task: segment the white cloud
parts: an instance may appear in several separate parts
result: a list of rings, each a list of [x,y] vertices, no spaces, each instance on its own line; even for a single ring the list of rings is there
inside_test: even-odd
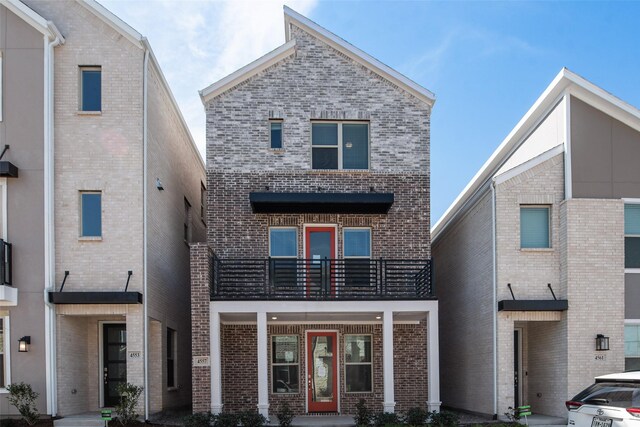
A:
[[[102,4],[149,39],[158,60],[176,98],[201,153],[205,158],[205,119],[204,110],[197,92],[284,43],[283,0],[264,0],[260,1],[238,0],[211,1],[199,0],[129,0],[101,0]],[[311,14],[318,0],[287,0],[287,5],[303,15]]]

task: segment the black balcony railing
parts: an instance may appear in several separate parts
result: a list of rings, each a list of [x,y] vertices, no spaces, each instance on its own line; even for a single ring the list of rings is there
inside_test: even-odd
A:
[[[5,285],[12,286],[12,245],[4,240],[0,239],[0,285]]]
[[[211,257],[211,300],[361,300],[365,299],[378,300],[430,299],[434,297],[431,276],[431,260],[349,259],[292,259],[278,258],[256,259],[220,259],[213,253]]]

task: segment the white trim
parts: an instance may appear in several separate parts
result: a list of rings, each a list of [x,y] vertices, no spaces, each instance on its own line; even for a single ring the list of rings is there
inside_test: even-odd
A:
[[[275,64],[295,53],[295,48],[296,44],[295,40],[291,40],[270,52],[211,85],[199,91],[202,103],[205,104],[214,98],[236,85],[254,76]]]
[[[640,199],[638,198],[622,198],[625,204],[640,204]]]
[[[269,368],[271,380],[269,386],[269,395],[276,396],[296,396],[301,393],[299,389],[300,383],[300,378],[298,378],[298,392],[274,392],[274,382],[273,367],[284,366],[288,367],[291,366],[297,366],[298,375],[300,375],[300,338],[298,334],[292,333],[289,334],[285,333],[277,333],[275,334],[268,334],[268,342],[271,349],[268,356],[269,358]],[[296,337],[297,353],[298,362],[274,362],[273,355],[273,350],[274,344],[273,337]]]
[[[493,178],[496,184],[501,184],[508,180],[513,178],[535,167],[556,156],[565,152],[565,148],[563,144],[560,144],[552,148],[521,164],[498,175]]]
[[[383,340],[383,356],[383,406],[384,412],[394,413],[396,404],[394,390],[394,347],[393,342],[394,338],[393,323],[393,310],[385,310],[383,314]]]
[[[522,374],[523,372],[523,362],[524,360],[522,351],[523,351],[524,328],[520,327],[514,327],[514,332],[518,331],[518,353],[519,357],[518,364],[518,399],[520,406],[524,404],[523,399],[524,395],[523,392],[524,386],[523,382],[524,378]]]
[[[276,321],[268,320],[268,325],[315,325],[319,324],[324,325],[328,324],[349,325],[381,325],[383,322],[378,320],[374,321],[342,321],[338,320],[314,321]],[[221,324],[226,325],[256,325],[256,321],[221,321]],[[420,321],[394,321],[394,325],[415,325],[420,324]],[[279,336],[284,334],[275,334]]]
[[[2,211],[1,213],[2,221],[2,231],[1,229],[2,234],[1,238],[7,241],[9,240],[8,231],[8,223],[7,225],[8,217],[8,196],[7,194],[8,190],[7,179],[8,178],[4,177],[0,179],[0,187],[2,187],[2,197],[0,202]]]
[[[99,401],[99,408],[105,407],[104,402],[104,334],[104,324],[120,324],[125,326],[125,331],[127,331],[127,326],[126,319],[124,322],[119,320],[113,320],[109,321],[98,321],[98,367]],[[128,346],[128,338],[127,340],[127,348]]]
[[[148,74],[150,50],[146,48],[144,52],[143,69],[143,121],[142,125],[143,139],[143,246],[143,335],[143,384],[144,418],[146,422],[149,418],[149,380],[148,376],[149,368],[149,327],[148,304],[149,297],[148,286],[148,183],[148,87],[149,85]]]
[[[430,91],[356,47],[307,18],[284,5],[285,25],[285,34],[287,42],[291,41],[290,26],[292,23],[313,35],[348,57],[408,92],[423,102],[432,107],[435,102],[435,95]]]
[[[53,23],[47,20],[19,0],[0,0],[0,5],[2,5],[25,21],[35,29],[41,33],[47,38],[51,40],[57,40],[61,43],[64,43],[64,38]]]
[[[374,371],[374,341],[372,333],[344,333],[343,338],[344,348],[343,357],[344,375],[343,375],[345,394],[369,394],[373,395],[374,391],[374,380],[375,376]],[[356,366],[363,365],[367,365],[371,366],[371,391],[348,391],[347,386],[346,376],[347,368],[346,370],[347,365]],[[357,337],[362,336],[366,336],[370,337],[370,351],[371,353],[369,362],[355,362],[349,361],[348,363],[346,359],[347,349],[347,345],[346,340],[347,336],[353,336]]]
[[[497,354],[498,350],[497,325],[498,322],[497,317],[498,308],[497,297],[497,225],[496,208],[497,204],[495,182],[492,181],[490,187],[491,187],[492,207],[492,289],[492,345],[492,356],[493,378],[493,415],[497,417],[498,407],[498,358]]]
[[[337,403],[337,412],[340,413],[340,397],[341,393],[340,386],[340,330],[322,329],[307,329],[305,332],[305,374],[304,378],[305,390],[305,413],[309,413],[309,386],[308,388],[309,370],[309,340],[308,333],[336,333],[336,344],[335,342],[336,350],[336,355],[334,358],[336,365],[336,389],[335,396]]]
[[[640,268],[625,268],[624,271],[625,274],[636,274],[640,273]]]
[[[257,368],[258,390],[258,398],[257,411],[267,419],[269,418],[269,384],[268,377],[269,363],[267,313],[264,311],[256,312],[256,318],[257,326],[256,330],[257,344]]]
[[[625,319],[624,322],[624,324],[628,324],[633,325],[640,324],[640,319]]]
[[[628,104],[567,69],[563,68],[556,76],[551,83],[508,135],[431,229],[432,240],[436,240],[452,219],[483,184],[504,162],[513,151],[525,140],[526,136],[547,113],[554,108],[561,98],[569,94],[578,98],[633,128],[640,131],[640,110]],[[570,128],[569,123],[565,123],[569,132]]]
[[[142,35],[122,20],[99,3],[93,0],[75,0],[80,4],[90,11],[117,32],[121,34],[136,46],[142,49],[143,47],[142,39],[143,39]]]
[[[0,394],[8,393],[6,386],[7,384],[11,384],[11,346],[10,317],[11,316],[7,315],[2,317],[4,323],[3,326],[3,339],[4,347],[3,352],[4,356],[4,376],[5,387],[0,387]],[[1,370],[3,367],[0,365]]]
[[[429,412],[435,411],[439,413],[441,404],[440,397],[440,369],[439,357],[440,353],[439,348],[439,319],[438,306],[436,303],[434,308],[427,313],[427,324],[428,330],[427,339],[428,369],[428,396],[429,400],[427,403]]]
[[[571,143],[571,111],[570,100],[571,96],[567,93],[564,97],[565,103],[564,115],[565,133],[564,149],[565,149],[564,177],[565,185],[565,200],[570,200],[572,197],[572,166]]]
[[[381,312],[388,310],[395,312],[424,312],[437,311],[438,300],[384,300],[378,301],[368,300],[358,301],[356,305],[351,301],[317,301],[313,300],[297,301],[293,304],[289,301],[284,300],[274,301],[232,301],[217,301],[211,303],[211,307],[218,313],[252,313],[261,311],[283,313],[303,313],[307,312],[320,313],[337,313],[341,312],[348,313]]]
[[[216,310],[218,306],[210,303],[210,353],[211,357],[210,376],[211,404],[211,413],[218,414],[222,412],[223,405],[222,398],[222,380],[221,375],[222,369],[221,346],[221,329],[220,312]]]
[[[3,120],[3,70],[3,66],[2,58],[3,60],[2,50],[0,50],[0,122],[4,121]]]

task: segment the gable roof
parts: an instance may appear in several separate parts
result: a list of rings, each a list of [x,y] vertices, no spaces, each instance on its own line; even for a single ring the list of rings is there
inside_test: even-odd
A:
[[[625,102],[566,68],[563,68],[532,106],[502,142],[431,229],[432,241],[435,241],[453,219],[463,210],[474,197],[495,175],[500,168],[520,146],[545,116],[564,96],[569,95],[576,97],[640,132],[640,110]]]
[[[203,104],[232,87],[254,76],[270,66],[291,55],[295,52],[295,39],[292,39],[290,32],[290,25],[293,24],[309,33],[343,54],[411,94],[431,107],[435,102],[435,95],[431,92],[408,78],[359,49],[312,21],[284,5],[286,43],[267,54],[204,89],[199,92]]]
[[[52,40],[58,39],[59,43],[64,43],[65,39],[59,31],[53,22],[45,19],[32,9],[19,0],[0,0],[0,4],[18,16],[38,31]]]

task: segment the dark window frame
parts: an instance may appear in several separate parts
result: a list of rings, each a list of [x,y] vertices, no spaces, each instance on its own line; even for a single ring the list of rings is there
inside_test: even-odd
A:
[[[311,130],[310,134],[311,144],[311,170],[328,170],[351,171],[367,171],[371,170],[371,126],[369,121],[363,120],[311,120]],[[345,125],[367,125],[367,168],[344,168],[344,152],[343,127]],[[337,144],[333,145],[313,144],[313,126],[316,124],[337,124]],[[313,167],[314,149],[326,150],[331,149],[337,150],[337,167],[327,169],[315,168]]]
[[[280,119],[269,119],[269,131],[270,149],[275,151],[284,150],[284,140],[283,136],[284,126],[284,120]],[[274,137],[273,128],[276,124],[280,125],[279,134],[279,140],[276,145],[280,146],[274,146]]]
[[[79,112],[96,113],[102,112],[102,67],[98,65],[87,66],[79,66]],[[85,76],[89,73],[96,73],[97,71],[99,78],[99,86],[97,95],[98,99],[96,100],[92,100],[86,99],[85,86]],[[97,109],[91,107],[96,102],[98,107]]]
[[[167,363],[166,367],[167,389],[176,389],[178,386],[177,351],[177,331],[167,326],[166,341],[167,348],[166,361]]]
[[[103,217],[102,219],[103,202],[102,191],[92,190],[82,190],[79,192],[80,200],[80,231],[79,229],[80,238],[87,239],[101,239],[103,236]],[[85,203],[84,196],[89,196],[91,195],[95,195],[99,196],[99,207],[98,211],[99,217],[98,219],[99,223],[99,230],[98,234],[85,234],[86,230],[85,229]]]

